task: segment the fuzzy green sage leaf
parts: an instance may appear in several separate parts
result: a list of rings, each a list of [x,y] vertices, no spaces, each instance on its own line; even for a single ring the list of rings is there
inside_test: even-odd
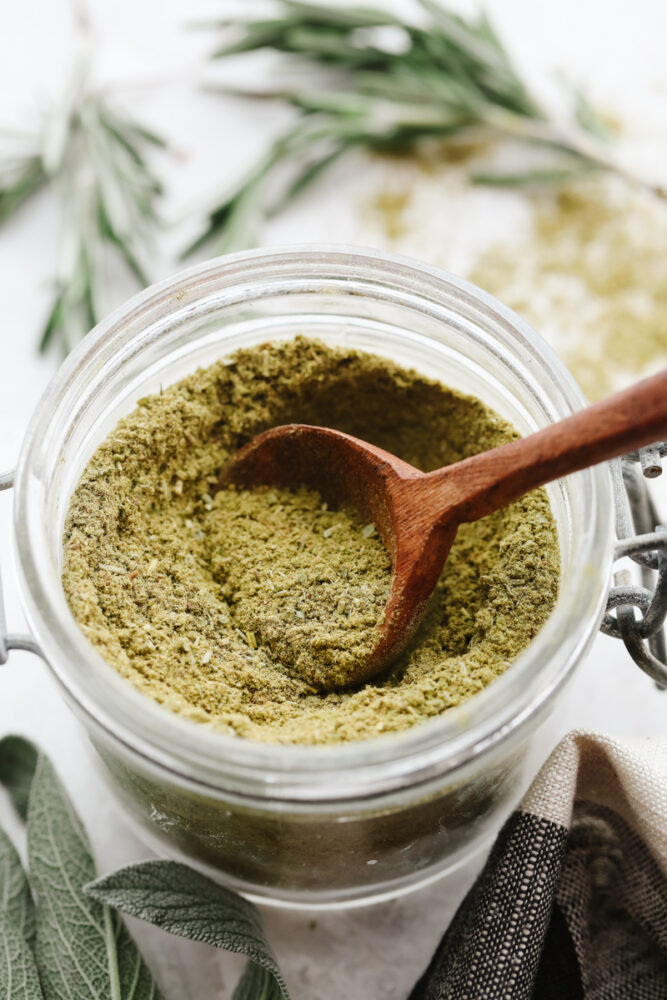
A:
[[[43,995],[34,958],[29,946],[20,930],[13,924],[4,912],[0,912],[0,995],[5,1000],[43,1000]]]
[[[15,930],[30,944],[34,936],[35,926],[35,915],[30,886],[17,851],[7,834],[0,827],[0,910],[5,922]]]
[[[108,908],[82,892],[82,887],[96,876],[95,867],[86,834],[48,759],[40,755],[31,788],[27,824],[30,881],[37,899],[35,955],[45,1000],[158,1000],[159,993],[131,938],[117,917]]]
[[[258,973],[246,970],[237,988],[234,1000],[249,1000],[250,996],[289,999],[289,994],[270,946],[265,936],[258,911],[251,903],[183,864],[167,861],[151,861],[122,869],[87,886],[85,891],[93,899],[157,926],[170,933],[245,955],[255,964],[268,972],[276,984],[277,992],[267,992],[266,979],[261,985],[263,993],[259,991],[260,978]],[[256,994],[249,993],[251,985]]]
[[[284,995],[274,975],[264,968],[249,960],[232,996],[232,1000],[280,1000]]]
[[[43,1000],[36,964],[30,947],[35,933],[35,912],[29,883],[17,851],[7,834],[0,827],[0,996],[9,1000]],[[19,737],[5,737],[0,742],[0,782],[7,787],[17,811],[24,816],[37,753],[33,745]]]
[[[21,818],[25,821],[27,814],[30,789],[38,758],[38,751],[31,742],[22,737],[14,735],[8,735],[0,740],[0,783],[7,789],[15,809]]]

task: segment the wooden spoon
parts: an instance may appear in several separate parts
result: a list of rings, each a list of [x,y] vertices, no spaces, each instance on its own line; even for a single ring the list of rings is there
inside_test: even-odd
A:
[[[667,437],[667,370],[531,435],[426,474],[385,451],[345,433],[328,428],[299,424],[279,426],[258,435],[242,448],[221,473],[220,484],[295,486],[301,484],[316,490],[331,504],[353,506],[375,525],[391,558],[393,576],[384,619],[377,628],[377,641],[369,656],[352,665],[345,686],[359,684],[375,676],[401,652],[416,630],[441,573],[460,523],[475,521],[511,503],[529,491],[558,478]]]

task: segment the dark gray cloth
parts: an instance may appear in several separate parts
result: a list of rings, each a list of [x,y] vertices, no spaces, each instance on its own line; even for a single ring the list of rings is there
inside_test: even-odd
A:
[[[565,739],[543,768],[522,805],[504,825],[482,873],[457,912],[426,971],[411,993],[410,1000],[667,1000],[667,886],[659,827],[662,814],[653,801],[644,803],[648,821],[642,810],[643,797],[650,796],[652,781],[642,780],[642,762],[633,760],[632,751],[610,740],[576,732]],[[644,837],[633,826],[643,827]]]

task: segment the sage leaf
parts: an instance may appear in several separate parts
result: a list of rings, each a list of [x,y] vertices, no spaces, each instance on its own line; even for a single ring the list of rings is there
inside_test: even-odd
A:
[[[33,955],[21,931],[10,922],[5,913],[0,913],[0,994],[4,1000],[44,1000]]]
[[[123,912],[147,921],[170,933],[230,951],[244,954],[254,963],[267,971],[275,980],[277,992],[266,994],[289,1000],[289,995],[276,960],[265,936],[258,911],[252,904],[235,893],[220,886],[202,874],[182,864],[168,861],[149,861],[122,869],[87,886],[85,891],[93,898]],[[247,969],[238,987],[250,974]],[[250,996],[247,990],[238,997]]]
[[[86,834],[49,760],[40,755],[31,788],[27,824],[30,879],[36,898],[36,920],[35,957],[46,1000],[157,1000],[159,994],[129,934],[107,907],[84,894],[81,889],[97,874]]]
[[[34,906],[29,884],[19,856],[12,842],[5,832],[0,827],[0,913],[6,924],[18,932],[30,944],[34,936],[35,928],[35,919]]]
[[[15,809],[21,818],[25,821],[27,814],[30,789],[38,758],[38,751],[30,741],[22,737],[14,735],[8,735],[0,740],[0,783],[5,786],[10,796]]]
[[[111,921],[115,936],[116,951],[118,958],[118,973],[120,990],[119,995],[123,1000],[161,1000],[161,996],[149,970],[142,958],[138,949],[121,918],[117,913],[111,913]]]
[[[249,960],[243,974],[236,987],[232,996],[232,1000],[281,1000],[283,994],[274,976],[266,969]]]

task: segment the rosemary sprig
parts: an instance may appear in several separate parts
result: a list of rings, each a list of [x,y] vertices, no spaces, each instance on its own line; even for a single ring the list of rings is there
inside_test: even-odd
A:
[[[28,199],[45,184],[46,178],[41,157],[33,142],[32,137],[8,132],[0,132],[0,224],[6,220]]]
[[[238,184],[209,216],[206,228],[186,254],[210,242],[218,252],[253,243],[260,221],[278,211],[337,158],[356,145],[370,150],[411,149],[428,136],[446,141],[511,138],[548,150],[552,160],[546,169],[517,171],[511,174],[486,171],[470,174],[474,183],[520,186],[537,183],[563,183],[593,171],[611,171],[642,185],[610,159],[604,143],[608,136],[601,120],[583,94],[575,92],[571,120],[566,127],[554,121],[529,92],[486,15],[468,19],[448,11],[433,0],[417,0],[422,19],[404,22],[382,8],[312,4],[295,0],[276,0],[276,16],[265,18],[242,17],[219,22],[226,36],[212,58],[225,58],[265,48],[282,53],[288,66],[309,69],[314,85],[232,92],[256,98],[277,99],[291,104],[300,111],[296,125],[275,142],[250,176]],[[658,196],[666,196],[662,188],[643,184]]]
[[[143,155],[147,147],[164,147],[162,139],[113,108],[105,97],[91,88],[84,68],[78,67],[65,93],[45,115],[41,128],[26,136],[0,135],[0,223],[8,219],[43,186],[52,189],[62,203],[63,229],[54,278],[54,300],[39,343],[42,352],[56,339],[65,355],[108,310],[108,273],[118,258],[141,286],[148,283],[144,262],[148,256],[158,221],[156,203],[161,187]]]

